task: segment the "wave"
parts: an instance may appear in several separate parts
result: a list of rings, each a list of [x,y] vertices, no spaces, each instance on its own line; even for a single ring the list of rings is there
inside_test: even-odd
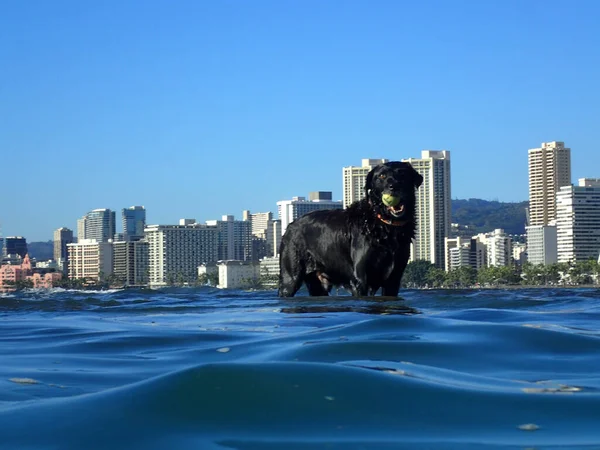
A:
[[[291,442],[300,448],[318,448],[318,444],[357,445],[411,445],[462,444],[499,445],[573,446],[600,445],[600,439],[595,431],[600,418],[597,395],[577,393],[530,393],[517,384],[499,389],[486,388],[479,383],[447,383],[457,374],[439,374],[435,379],[412,376],[407,365],[387,369],[343,366],[333,364],[284,362],[280,363],[225,363],[201,365],[102,393],[4,408],[0,412],[3,443],[21,448],[78,448],[161,448],[169,442],[180,444],[172,448],[191,448],[191,444],[208,444],[225,448],[271,448]],[[265,441],[271,442],[272,447],[259,446]]]

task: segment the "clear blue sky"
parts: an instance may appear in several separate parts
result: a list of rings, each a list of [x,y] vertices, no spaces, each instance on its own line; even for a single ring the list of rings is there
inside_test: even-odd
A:
[[[600,106],[600,1],[458,1],[330,1],[326,0],[218,1],[5,1],[0,4],[0,171],[4,194],[0,198],[0,222],[4,235],[23,235],[30,241],[51,239],[53,230],[63,225],[76,230],[76,220],[92,208],[110,208],[116,210],[133,205],[145,205],[149,223],[173,224],[185,216],[202,221],[230,213],[241,219],[241,210],[276,212],[276,201],[318,190],[332,190],[336,200],[342,197],[342,166],[359,165],[362,158],[418,158],[422,149],[452,151],[452,198],[527,200],[527,151],[544,141],[563,140],[572,150],[572,177],[600,177],[600,152],[597,135]]]

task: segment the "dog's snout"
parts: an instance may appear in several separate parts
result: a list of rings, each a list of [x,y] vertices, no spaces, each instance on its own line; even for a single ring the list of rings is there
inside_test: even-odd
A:
[[[387,184],[387,189],[391,192],[397,192],[401,190],[401,186],[399,184],[396,180],[390,179]]]

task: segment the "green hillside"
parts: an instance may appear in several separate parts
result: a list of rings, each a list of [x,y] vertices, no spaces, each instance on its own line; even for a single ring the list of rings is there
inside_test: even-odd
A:
[[[511,203],[507,202],[490,201],[478,199],[470,199],[466,200],[456,199],[452,201],[452,223],[458,223],[460,226],[460,235],[464,235],[468,236],[483,232],[488,232],[498,228],[502,228],[509,234],[524,234],[525,232],[527,201]]]

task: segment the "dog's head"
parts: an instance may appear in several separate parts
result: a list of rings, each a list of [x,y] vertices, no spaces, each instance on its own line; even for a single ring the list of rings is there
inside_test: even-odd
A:
[[[397,222],[409,221],[414,218],[416,201],[415,190],[423,183],[423,177],[407,162],[389,162],[373,168],[366,177],[365,190],[366,196],[375,211],[382,219]]]

